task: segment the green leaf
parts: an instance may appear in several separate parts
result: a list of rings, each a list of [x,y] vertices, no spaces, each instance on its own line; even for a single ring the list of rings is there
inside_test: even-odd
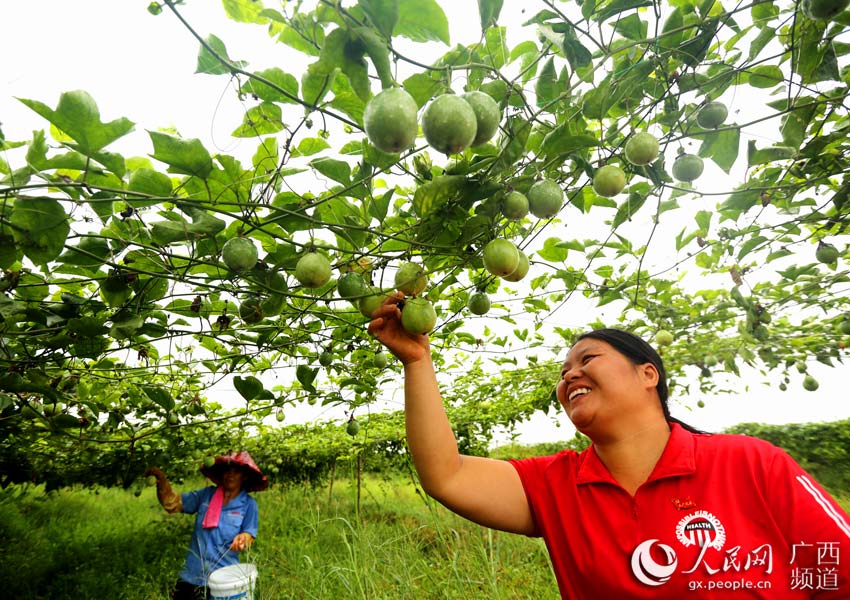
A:
[[[110,260],[112,256],[111,250],[106,240],[102,238],[86,236],[79,241],[77,245],[68,247],[56,260],[61,263],[82,267],[87,269],[96,270],[100,268],[106,260]]]
[[[720,21],[717,17],[707,19],[701,23],[694,37],[677,46],[674,53],[686,66],[694,66],[702,62],[716,35]]]
[[[508,49],[506,44],[507,36],[507,32],[505,27],[490,27],[485,32],[485,45],[479,50],[486,63],[497,69],[501,68],[507,60],[508,54]]]
[[[695,216],[695,220],[700,229],[700,231],[704,234],[708,232],[710,225],[712,219],[713,213],[709,211],[704,210],[702,211],[698,211]]]
[[[703,142],[698,152],[699,156],[713,160],[717,165],[727,173],[729,173],[738,156],[740,143],[740,131],[737,127],[733,129],[725,129],[707,133],[704,137]]]
[[[124,117],[105,123],[101,122],[98,108],[93,98],[86,91],[71,91],[61,95],[55,111],[38,101],[23,99],[18,99],[24,104],[43,117],[76,142],[75,149],[89,156],[130,132],[135,124]]]
[[[268,102],[297,103],[298,93],[298,80],[292,75],[276,67],[256,72],[252,78],[248,80],[243,88],[245,93],[255,95],[262,100]]]
[[[574,135],[570,132],[570,123],[565,123],[560,125],[548,133],[544,138],[541,147],[541,153],[550,157],[574,152],[598,146],[600,141],[592,136],[584,134]]]
[[[536,103],[538,107],[544,107],[550,105],[561,93],[554,64],[554,57],[550,57],[543,67],[540,71],[535,85]],[[553,112],[558,107],[550,107]]]
[[[628,15],[614,23],[614,29],[624,37],[636,41],[647,39],[648,23],[644,21],[636,13]]]
[[[748,162],[749,167],[772,162],[779,160],[785,160],[793,158],[796,153],[795,149],[785,146],[773,146],[761,149],[757,149],[755,145],[755,141],[751,140],[749,143]]]
[[[814,115],[817,108],[816,102],[812,98],[802,97],[794,100],[792,109],[782,117],[781,133],[784,145],[795,149],[799,149],[806,135],[806,131],[810,122]]]
[[[325,139],[318,137],[312,137],[310,138],[303,138],[297,147],[298,155],[307,156],[315,154],[331,147]]]
[[[276,139],[271,137],[261,140],[254,155],[252,157],[252,164],[258,174],[269,174],[275,171],[278,165],[279,153],[278,145]]]
[[[231,73],[234,67],[238,69],[244,69],[247,65],[246,61],[232,61],[229,57],[224,42],[215,35],[211,34],[203,41],[207,44],[201,46],[199,51],[195,73],[215,74],[214,75]]]
[[[436,0],[398,0],[398,20],[393,31],[393,35],[402,36],[417,42],[440,41],[449,46],[450,42],[448,19]]]
[[[346,74],[338,74],[334,79],[332,87],[333,98],[330,103],[331,106],[341,111],[353,119],[357,123],[362,125],[365,108],[365,103],[357,94],[353,89]]]
[[[389,56],[389,49],[385,41],[380,38],[373,30],[365,27],[354,28],[354,32],[359,38],[365,47],[366,53],[370,58],[382,84],[382,88],[385,89],[392,87],[395,83],[393,78]],[[366,95],[361,97],[362,101],[367,101],[369,96],[368,83],[366,87],[367,91]]]
[[[10,221],[15,240],[26,257],[30,259],[35,265],[45,265],[59,256],[63,248],[70,229],[69,218],[62,206],[57,200],[50,198],[28,198],[19,196],[14,203]]]
[[[485,30],[489,27],[496,25],[503,5],[503,0],[478,0],[478,3],[480,22],[482,30]]]
[[[417,73],[404,80],[403,86],[408,93],[415,99],[417,106],[421,108],[433,97],[442,91],[444,86],[441,80],[437,79],[426,73]]]
[[[263,102],[262,104],[249,108],[243,117],[243,121],[241,125],[230,134],[237,138],[257,137],[279,132],[283,130],[285,126],[282,120],[282,111],[279,105],[269,102]]]
[[[748,70],[748,82],[752,87],[761,88],[771,88],[783,82],[784,76],[780,68],[775,65],[758,65]]]
[[[344,185],[350,184],[351,167],[347,162],[326,157],[320,157],[313,160],[309,163],[316,171],[329,178]]]
[[[228,17],[233,20],[242,23],[247,23],[264,24],[268,23],[268,19],[260,14],[264,11],[263,3],[255,0],[222,0],[223,6]]]
[[[154,146],[154,153],[150,156],[164,163],[169,165],[169,171],[198,177],[204,179],[209,176],[213,168],[211,156],[198,139],[184,139],[158,132],[148,131]]]
[[[139,168],[132,172],[127,186],[128,190],[148,195],[154,197],[151,199],[134,198],[133,195],[128,195],[127,203],[136,208],[155,205],[170,197],[172,193],[172,185],[171,180],[167,175],[148,168]]]
[[[306,103],[312,106],[318,105],[333,85],[334,79],[340,71],[338,68],[328,71],[325,64],[321,62],[315,62],[310,64],[302,76],[301,85],[301,89],[302,97]]]
[[[250,375],[245,377],[238,376],[234,376],[233,380],[234,388],[247,402],[255,398],[263,391],[264,387],[261,381],[255,377]]]
[[[804,83],[809,84],[824,81],[841,81],[841,77],[834,43],[828,42],[823,45],[820,49],[821,60]]]
[[[371,22],[384,38],[389,39],[391,38],[399,16],[399,0],[360,0],[358,4],[363,10]]]
[[[414,193],[413,206],[416,213],[419,217],[424,217],[432,213],[448,201],[461,195],[467,187],[468,183],[465,177],[460,175],[449,175],[435,178],[431,181],[419,186]]]
[[[306,365],[298,365],[296,368],[296,377],[299,382],[306,389],[310,391],[316,391],[313,383],[319,371],[319,368],[312,368]]]
[[[545,260],[553,262],[561,262],[565,261],[568,255],[569,248],[563,244],[562,240],[558,238],[548,238],[544,243],[544,247],[537,252],[538,255]]]
[[[617,14],[630,10],[652,5],[652,0],[612,0],[611,2],[603,3],[598,3],[604,6],[597,12],[592,13],[594,20],[600,23]]]
[[[174,400],[169,392],[161,387],[150,385],[142,385],[142,389],[149,399],[167,411],[173,410],[175,406]]]
[[[821,40],[826,29],[826,23],[809,19],[796,19],[793,32],[795,43],[794,51],[792,55],[791,65],[792,71],[800,76],[803,84],[811,83],[815,72],[823,59],[824,50],[821,46]]]
[[[767,238],[760,236],[753,236],[745,241],[742,245],[738,253],[737,258],[739,261],[743,258],[753,250],[767,242]]]
[[[636,192],[630,192],[627,198],[618,209],[612,224],[612,227],[616,228],[617,227],[631,218],[643,205],[647,199],[647,195]]]
[[[769,43],[776,38],[776,30],[771,27],[763,27],[760,31],[758,36],[754,39],[750,45],[748,56],[748,62],[752,62]],[[768,3],[762,3],[763,5]]]
[[[150,223],[151,239],[162,247],[176,242],[193,240],[201,236],[213,236],[223,230],[227,226],[224,221],[213,216],[203,209],[192,206],[187,206],[183,209],[191,218],[193,222],[190,223],[175,213],[165,213],[171,219]]]
[[[744,187],[734,191],[720,207],[720,211],[726,216],[734,220],[754,206],[760,203],[761,199],[761,191],[749,189]]]
[[[578,39],[572,28],[567,28],[564,34],[563,42],[561,48],[573,71],[590,65],[592,61],[592,54]]]

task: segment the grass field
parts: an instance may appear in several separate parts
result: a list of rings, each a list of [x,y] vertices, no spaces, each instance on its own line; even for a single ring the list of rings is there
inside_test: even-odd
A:
[[[542,541],[491,531],[460,519],[432,501],[425,502],[407,480],[365,479],[358,519],[354,487],[337,480],[330,499],[327,488],[300,487],[269,490],[256,494],[261,514],[259,540],[242,560],[258,565],[259,581],[255,598],[270,599],[356,598],[397,600],[402,598],[493,599],[525,598],[552,599],[559,597]],[[0,491],[0,536],[5,558],[0,563],[0,583],[4,597],[51,599],[165,599],[181,565],[191,532],[192,516],[165,514],[157,503],[153,488],[145,488],[137,498],[131,491],[73,489],[45,494],[35,487],[27,491]],[[175,489],[191,489],[188,484]]]
[[[517,599],[556,600],[559,596],[542,541],[481,528],[455,516],[433,501],[424,501],[410,482],[400,477],[388,479],[365,478],[358,516],[355,487],[337,480],[331,497],[329,488],[275,487],[254,495],[260,507],[260,532],[257,544],[242,559],[257,565],[260,578],[254,599],[464,599]],[[27,599],[78,599],[165,600],[180,568],[194,522],[190,515],[166,515],[158,505],[153,487],[144,488],[139,496],[124,489],[67,489],[46,494],[39,487],[0,490],[0,540],[5,558],[0,562],[0,587],[3,597]],[[845,510],[850,509],[850,497],[839,499]],[[179,491],[193,488],[189,483],[175,488]]]

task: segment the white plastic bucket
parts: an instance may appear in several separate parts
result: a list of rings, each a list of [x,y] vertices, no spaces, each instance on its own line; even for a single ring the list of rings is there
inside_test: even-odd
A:
[[[257,576],[257,567],[253,564],[235,564],[215,570],[209,575],[208,584],[212,600],[253,600],[253,594]]]

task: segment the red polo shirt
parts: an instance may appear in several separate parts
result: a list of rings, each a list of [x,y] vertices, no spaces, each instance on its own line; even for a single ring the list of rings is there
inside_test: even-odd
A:
[[[759,598],[774,600],[806,598],[850,599],[850,518],[835,502],[786,452],[764,441],[744,436],[693,434],[673,423],[669,442],[648,480],[631,496],[613,478],[591,447],[583,452],[565,451],[553,456],[511,461],[521,478],[538,531],[546,543],[563,598],[596,600],[612,598],[682,599],[699,598]]]

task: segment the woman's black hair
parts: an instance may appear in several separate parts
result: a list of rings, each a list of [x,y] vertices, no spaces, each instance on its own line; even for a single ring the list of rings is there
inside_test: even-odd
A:
[[[705,433],[693,427],[670,415],[668,403],[669,394],[666,369],[660,356],[652,346],[640,337],[627,331],[614,328],[602,328],[583,333],[576,339],[576,343],[583,339],[594,339],[606,342],[636,365],[650,363],[655,366],[659,374],[659,379],[656,387],[664,416],[668,422],[675,422],[687,430],[694,433]]]

